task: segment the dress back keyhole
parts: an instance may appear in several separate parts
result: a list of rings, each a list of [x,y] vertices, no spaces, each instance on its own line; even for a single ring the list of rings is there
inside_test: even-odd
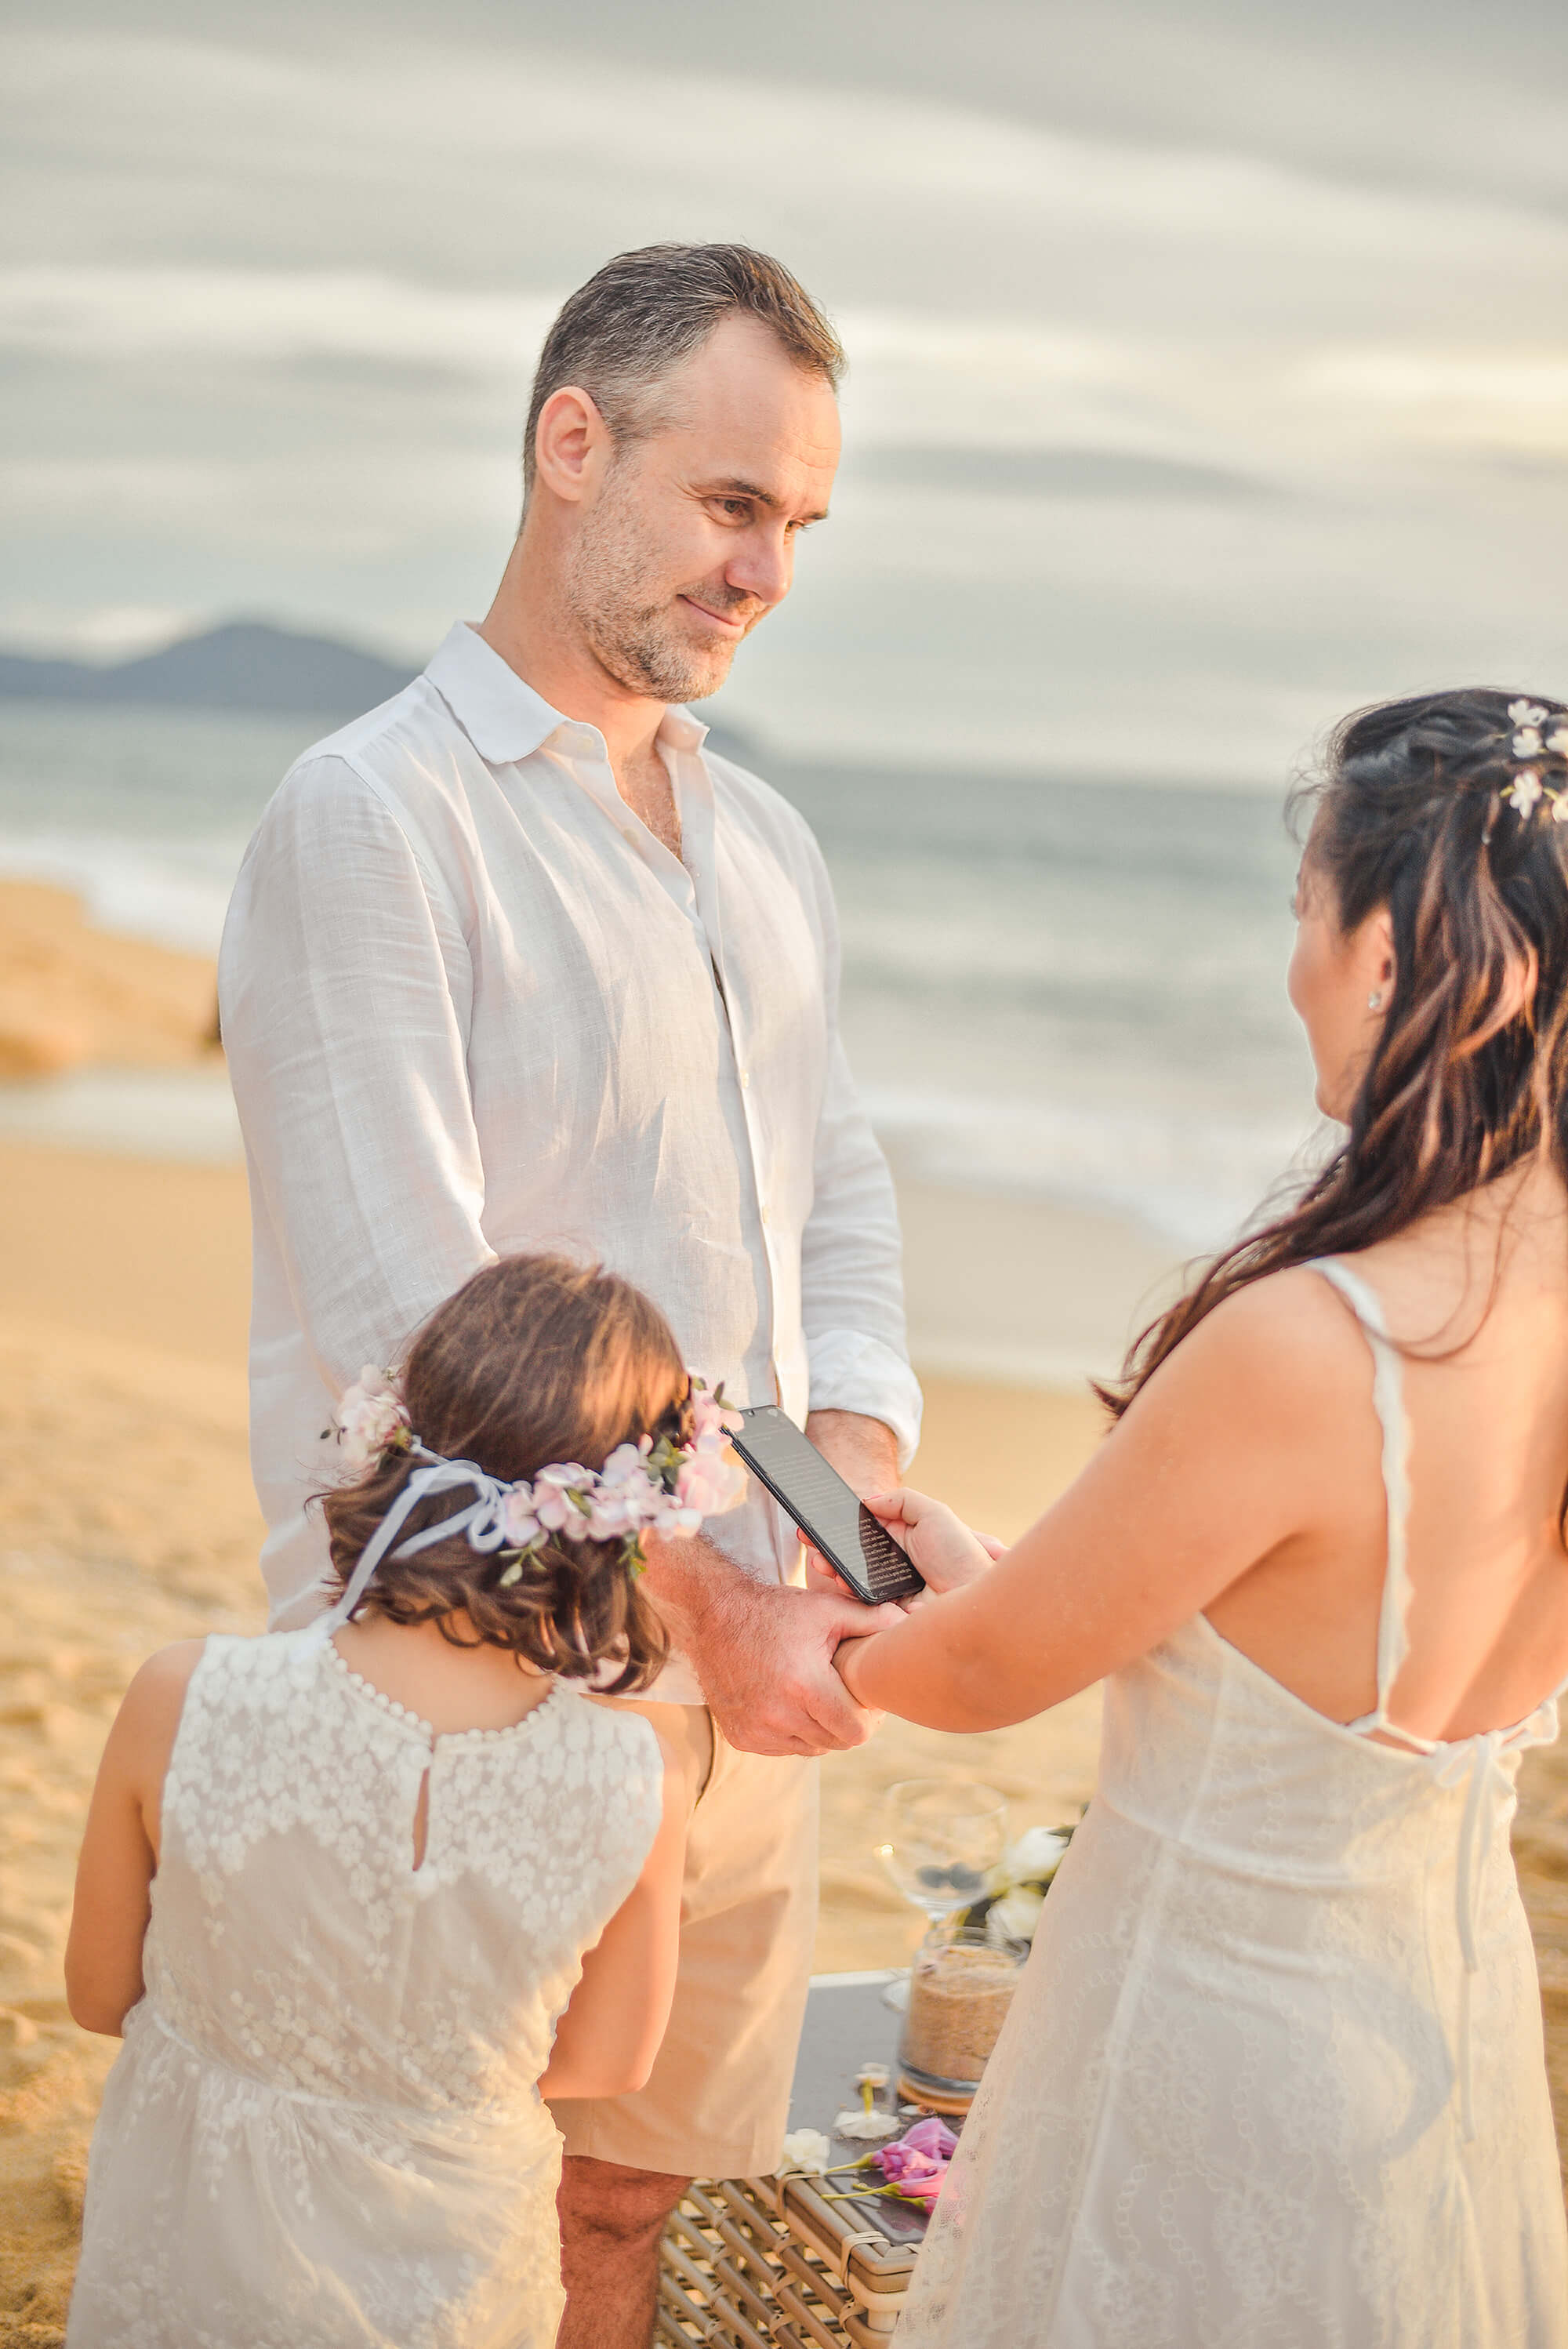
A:
[[[417,1872],[423,1865],[428,1843],[430,1773],[428,1766],[421,1779],[415,1812],[413,1829],[413,1868]]]

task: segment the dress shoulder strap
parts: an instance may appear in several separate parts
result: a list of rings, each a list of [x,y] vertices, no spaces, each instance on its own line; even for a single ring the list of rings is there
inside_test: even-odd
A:
[[[1306,1268],[1322,1275],[1349,1303],[1367,1341],[1374,1366],[1373,1399],[1382,1433],[1381,1467],[1387,1502],[1387,1551],[1378,1623],[1376,1712],[1348,1725],[1358,1733],[1389,1727],[1388,1706],[1395,1681],[1408,1651],[1408,1617],[1411,1593],[1408,1564],[1408,1524],[1410,1497],[1408,1469],[1409,1429],[1405,1407],[1401,1357],[1390,1336],[1380,1302],[1367,1283],[1337,1258],[1313,1259]]]

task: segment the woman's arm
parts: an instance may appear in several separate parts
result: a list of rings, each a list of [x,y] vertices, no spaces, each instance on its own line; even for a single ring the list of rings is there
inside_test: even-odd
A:
[[[676,1984],[681,1896],[687,1830],[696,1793],[691,1756],[660,1739],[664,1761],[663,1806],[660,1824],[638,1882],[583,1959],[582,1976],[558,2024],[550,2062],[538,2085],[544,2099],[612,2096],[633,2092],[646,2084],[665,2030]]]
[[[1315,1541],[1349,1508],[1331,1470],[1344,1451],[1348,1412],[1367,1418],[1368,1443],[1376,1439],[1367,1402],[1371,1369],[1353,1325],[1318,1277],[1298,1268],[1238,1293],[1209,1317],[1161,1367],[1064,1497],[985,1575],[914,1609],[902,1624],[839,1651],[845,1682],[860,1702],[944,1731],[979,1731],[1026,1719],[1140,1656],[1253,1568],[1311,1557]],[[919,1565],[919,1526],[900,1528]]]
[[[157,1868],[161,1793],[189,1681],[205,1645],[198,1639],[157,1652],[135,1675],[109,1733],[95,1785],[80,1853],[65,1966],[67,2002],[74,2020],[86,2030],[119,2036],[127,2014],[143,1994],[142,1948],[150,1911],[150,1885]]]

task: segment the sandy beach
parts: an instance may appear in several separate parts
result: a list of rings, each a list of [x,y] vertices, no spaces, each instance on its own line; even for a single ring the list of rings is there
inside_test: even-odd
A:
[[[244,1349],[249,1286],[248,1219],[242,1171],[6,1138],[0,1146],[0,1590],[8,1632],[0,1670],[0,2349],[61,2340],[92,2115],[116,2044],[79,2033],[67,2016],[59,1977],[80,1822],[107,1725],[133,1669],[157,1645],[206,1630],[260,1628],[259,1525],[246,1460]],[[995,1535],[1015,1536],[1070,1477],[1097,1440],[1100,1417],[1086,1395],[1037,1382],[1052,1363],[1093,1358],[1171,1269],[1160,1248],[1107,1219],[997,1205],[979,1216],[952,1195],[904,1185],[913,1338],[929,1399],[919,1479]],[[870,1747],[825,1765],[820,1970],[902,1961],[920,1930],[872,1857],[882,1791],[895,1779],[926,1771],[981,1775],[1008,1793],[1016,1826],[1072,1817],[1092,1789],[1099,1706],[1093,1692],[1010,1732],[955,1741],[891,1724]],[[36,891],[27,910],[36,967],[52,954],[67,968],[82,937],[93,969],[112,968],[117,1029],[88,1055],[135,1061],[139,1003],[160,1007],[146,1064],[201,1059],[209,976],[154,947],[116,940],[109,957],[58,892]],[[1568,2127],[1568,1755],[1529,1757],[1516,1847],[1542,1964],[1560,2131]],[[8,1004],[20,1066],[37,1072],[26,1021],[49,1025],[47,991],[18,987]],[[994,1299],[992,1326],[957,1309],[964,1293]],[[1035,1384],[975,1376],[985,1359]]]

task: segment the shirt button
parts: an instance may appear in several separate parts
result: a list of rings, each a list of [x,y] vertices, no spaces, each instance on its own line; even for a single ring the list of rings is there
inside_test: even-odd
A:
[[[748,1088],[749,1082],[749,1071],[742,1070],[739,1073],[739,1083],[743,1090]]]
[[[637,835],[634,831],[628,828],[623,828],[623,838],[630,844],[635,845]]]
[[[765,1205],[760,1211],[760,1222],[765,1228],[769,1223],[769,1212]]]

